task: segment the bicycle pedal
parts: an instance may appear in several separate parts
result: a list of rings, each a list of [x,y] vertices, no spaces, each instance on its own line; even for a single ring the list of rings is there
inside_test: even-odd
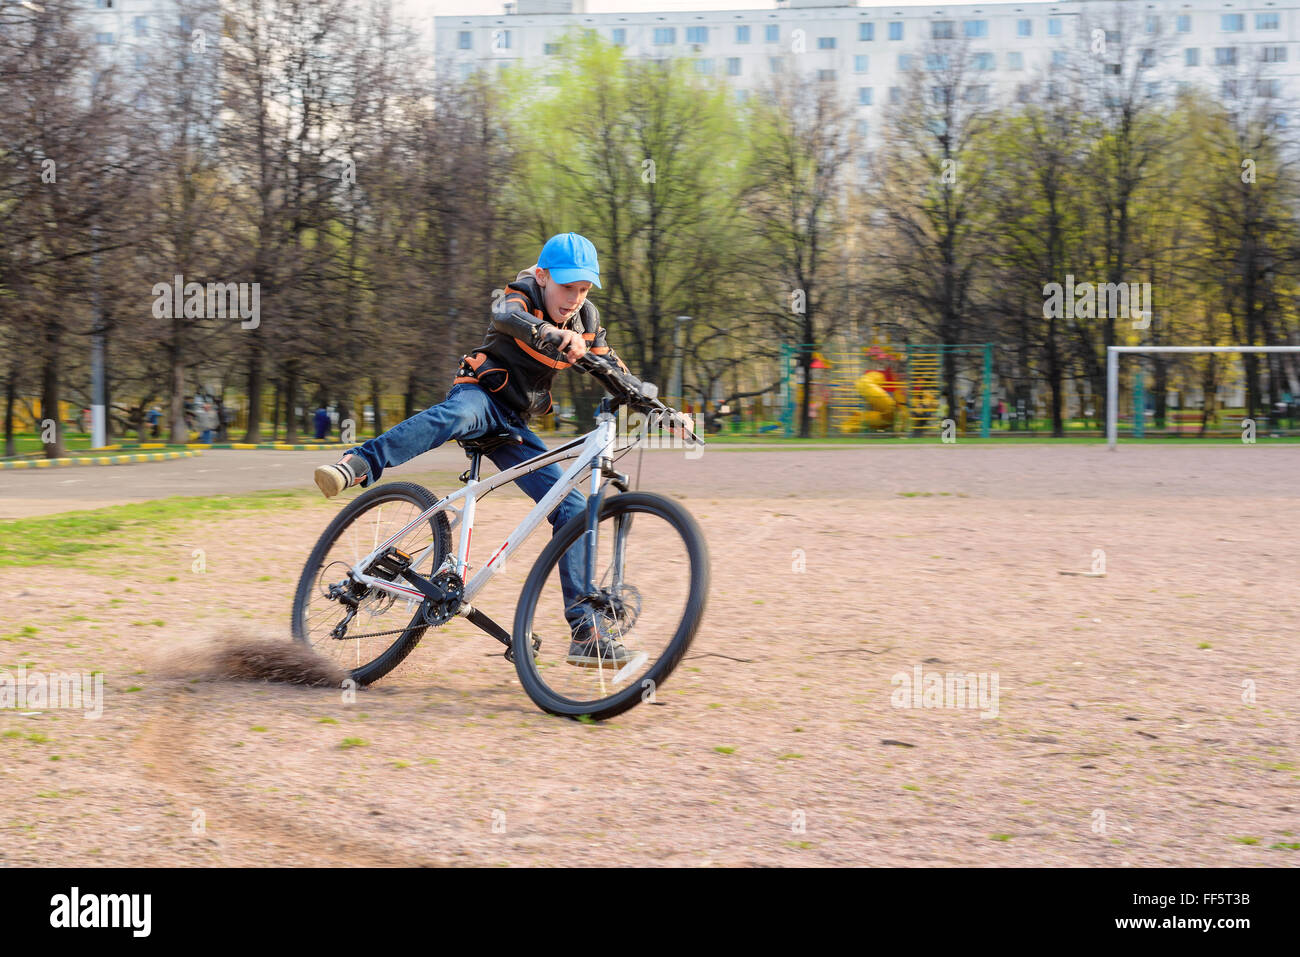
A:
[[[379,571],[387,574],[395,578],[411,567],[412,561],[412,556],[398,548],[394,547],[374,562],[371,568],[372,572]]]
[[[502,656],[509,662],[514,663],[513,650],[513,644],[506,649]],[[541,639],[535,635],[532,638],[534,657],[536,657],[536,653],[540,651],[541,643]]]

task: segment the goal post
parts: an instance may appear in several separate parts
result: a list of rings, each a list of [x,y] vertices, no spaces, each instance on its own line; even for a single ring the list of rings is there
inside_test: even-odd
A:
[[[1108,346],[1107,351],[1107,418],[1106,431],[1108,448],[1113,451],[1117,448],[1118,426],[1118,362],[1120,354],[1131,353],[1145,354],[1156,353],[1300,353],[1300,346]]]

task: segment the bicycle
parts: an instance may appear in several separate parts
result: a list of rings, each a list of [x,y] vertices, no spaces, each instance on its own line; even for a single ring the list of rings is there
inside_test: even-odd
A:
[[[503,657],[514,663],[521,685],[542,711],[572,717],[610,718],[652,697],[689,649],[704,611],[709,585],[708,548],[697,522],[679,503],[663,495],[629,489],[628,476],[613,469],[617,460],[640,444],[641,435],[620,449],[615,413],[623,405],[657,425],[666,422],[691,446],[705,444],[686,417],[658,400],[656,387],[627,373],[606,357],[587,353],[573,365],[598,378],[610,394],[600,400],[593,431],[480,481],[481,458],[504,443],[523,439],[509,431],[458,440],[472,464],[460,477],[464,487],[440,499],[419,484],[401,481],[377,485],[355,498],[328,525],[307,560],[295,594],[292,637],[339,663],[359,686],[385,677],[409,655],[428,630],[461,616],[507,647]],[[530,471],[572,459],[562,476],[468,581],[470,543],[478,500]],[[578,487],[588,481],[587,508],[557,531],[536,560],[524,583],[510,633],[473,605],[472,600],[572,489]],[[627,646],[630,660],[577,667],[566,660],[574,617],[590,613],[600,626]],[[561,561],[577,562],[584,588],[581,599],[566,605],[558,578]],[[404,626],[379,631],[389,614]],[[347,551],[349,536],[351,556],[335,557],[335,548]],[[452,551],[452,529],[459,528],[458,546]],[[555,640],[548,636],[551,628],[563,629]]]

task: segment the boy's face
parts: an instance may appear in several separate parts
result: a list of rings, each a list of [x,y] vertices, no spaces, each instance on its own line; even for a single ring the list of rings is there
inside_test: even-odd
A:
[[[585,301],[592,286],[592,282],[581,280],[566,284],[560,284],[552,281],[547,269],[537,269],[538,284],[542,287],[544,303],[549,317],[556,325],[562,326],[572,319]]]

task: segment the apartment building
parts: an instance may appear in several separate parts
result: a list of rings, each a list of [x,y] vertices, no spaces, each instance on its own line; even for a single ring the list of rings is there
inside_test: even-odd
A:
[[[1226,69],[1244,74],[1248,65],[1258,64],[1263,90],[1281,102],[1296,89],[1295,76],[1300,66],[1300,3],[1269,0],[1214,2],[1202,0],[1070,0],[1055,2],[937,4],[924,6],[859,6],[851,0],[788,0],[770,8],[697,12],[585,13],[583,0],[516,0],[498,16],[447,16],[435,18],[435,60],[440,70],[462,78],[479,69],[498,70],[517,63],[545,73],[564,36],[575,28],[592,31],[636,58],[686,57],[699,73],[726,79],[742,99],[780,73],[796,70],[835,84],[845,102],[855,108],[860,131],[871,131],[883,105],[900,96],[909,70],[942,68],[942,40],[958,41],[969,53],[971,68],[988,82],[973,81],[970,95],[993,102],[1013,100],[1025,85],[1051,76],[1084,50],[1111,57],[1112,72],[1141,67],[1146,92],[1159,97],[1188,83],[1212,95],[1223,90]]]

